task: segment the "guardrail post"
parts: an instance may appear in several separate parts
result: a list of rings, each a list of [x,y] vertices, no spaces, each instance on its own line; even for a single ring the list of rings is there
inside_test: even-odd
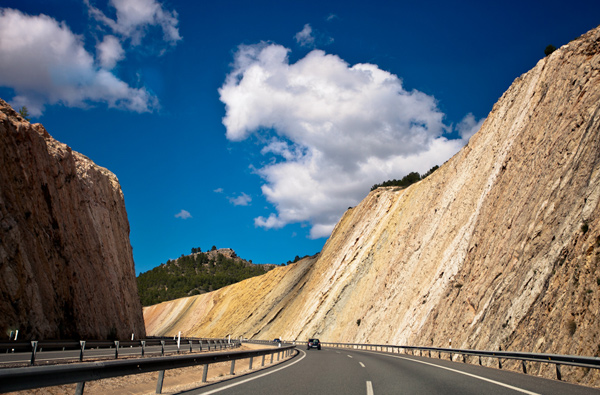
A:
[[[142,340],[141,342],[140,340],[142,350],[141,351],[141,356],[144,357],[145,353],[145,347],[146,341]]]
[[[210,351],[210,340],[207,340],[207,343],[208,351]]]
[[[231,363],[230,371],[230,375],[234,375],[235,373],[234,374],[235,366],[235,360],[232,360]]]
[[[522,364],[522,369],[524,374],[528,374],[527,373],[526,363],[525,360],[521,360]]]
[[[274,353],[271,353],[271,359],[270,363],[272,364],[274,359]]]
[[[199,351],[202,352],[202,340],[199,340]]]
[[[562,378],[560,369],[560,365],[559,364],[555,364],[556,369],[556,373],[557,379],[558,380],[560,381]]]
[[[119,345],[119,341],[114,341],[115,347],[115,359],[118,359],[118,353]]]
[[[481,355],[480,357],[479,355],[479,365],[482,365]]]
[[[250,357],[249,364],[249,370],[252,370],[253,361],[253,357]]]
[[[78,382],[76,388],[75,395],[83,395],[85,386],[85,382]]]
[[[463,363],[466,363],[466,358],[465,354],[462,354],[463,359]]]
[[[161,345],[161,356],[164,356],[165,352],[165,341],[163,340],[160,341]]]
[[[86,341],[80,341],[80,361],[83,361],[84,356],[84,352],[86,343]]]
[[[202,382],[205,383],[207,382],[207,374],[209,365],[205,363],[203,371]]]
[[[502,369],[501,359],[502,358],[498,357],[498,361],[499,369]]]
[[[156,394],[161,394],[163,385],[165,371],[163,370],[159,371],[159,372],[156,389]]]
[[[32,348],[32,352],[30,364],[31,365],[33,366],[35,362],[35,360],[37,349],[38,341],[31,341]]]
[[[190,348],[190,353],[194,352],[193,351],[193,348],[192,347],[193,341],[191,340],[189,340]]]

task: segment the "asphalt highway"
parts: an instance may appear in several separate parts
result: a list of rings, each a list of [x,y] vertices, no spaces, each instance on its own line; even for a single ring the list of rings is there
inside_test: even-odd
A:
[[[299,355],[286,362],[269,369],[259,371],[187,392],[185,394],[202,394],[207,395],[216,393],[226,395],[291,394],[332,395],[336,394],[353,395],[408,394],[532,394],[569,394],[573,395],[600,394],[599,390],[541,378],[508,371],[438,359],[394,354],[384,354],[364,351],[329,348],[306,350],[299,346]]]

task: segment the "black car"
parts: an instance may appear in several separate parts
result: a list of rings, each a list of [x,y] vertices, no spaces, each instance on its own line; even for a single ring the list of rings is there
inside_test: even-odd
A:
[[[320,339],[313,338],[311,339],[309,339],[307,343],[307,350],[312,348],[316,348],[319,350],[321,350],[321,344],[319,340]]]

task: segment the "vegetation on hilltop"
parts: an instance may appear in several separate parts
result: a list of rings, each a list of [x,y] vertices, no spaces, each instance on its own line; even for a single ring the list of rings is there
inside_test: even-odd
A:
[[[182,256],[175,260],[170,260],[146,272],[142,273],[137,277],[138,292],[143,307],[174,299],[209,292],[255,276],[261,275],[272,269],[276,265],[259,265],[248,262],[237,257],[227,257],[214,247],[210,252],[204,253],[198,248],[192,248],[192,255]]]
[[[380,184],[376,184],[370,189],[373,191],[380,187],[385,187],[396,186],[405,188],[425,178],[431,174],[440,167],[436,165],[436,166],[432,167],[429,171],[422,175],[417,172],[412,172],[407,175],[400,180],[395,179],[386,181]]]

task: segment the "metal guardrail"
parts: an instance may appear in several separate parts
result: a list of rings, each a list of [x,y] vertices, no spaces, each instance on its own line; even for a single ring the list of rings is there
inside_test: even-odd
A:
[[[442,358],[442,353],[450,355],[450,359],[453,360],[453,354],[462,355],[465,364],[468,356],[477,356],[479,364],[482,365],[481,357],[494,358],[498,359],[498,367],[502,370],[502,360],[512,359],[521,361],[523,373],[527,375],[527,368],[526,361],[531,362],[554,364],[556,369],[556,376],[557,380],[562,380],[562,375],[560,369],[560,365],[565,365],[588,368],[600,369],[600,358],[580,356],[552,354],[534,353],[506,351],[493,351],[460,349],[429,347],[409,346],[401,346],[385,344],[371,344],[341,343],[321,342],[323,346],[347,348],[352,348],[366,350],[388,352],[394,353],[396,349],[398,354],[403,349],[405,353],[409,350],[413,356],[417,350],[422,357],[424,352],[428,352],[430,358],[432,352],[438,353],[438,358]]]
[[[141,347],[141,357],[145,356],[146,347],[157,346],[161,346],[161,355],[165,356],[165,346],[178,346],[177,353],[181,352],[183,348],[187,349],[188,344],[190,353],[196,349],[201,352],[205,350],[211,351],[211,345],[214,350],[228,348],[231,344],[239,345],[239,340],[233,340],[209,338],[181,338],[180,340],[169,338],[150,338],[141,340],[123,341],[97,340],[56,340],[34,341],[18,341],[0,342],[0,353],[3,352],[31,352],[30,365],[34,365],[37,353],[45,349],[46,351],[65,350],[80,350],[79,361],[84,361],[85,350],[96,349],[115,349],[115,359],[119,359],[119,348],[136,347]]]
[[[198,365],[204,365],[202,382],[206,382],[209,364],[220,362],[231,361],[231,369],[230,374],[234,374],[235,361],[250,358],[250,369],[252,369],[253,358],[262,356],[262,366],[264,366],[266,355],[271,355],[271,363],[275,353],[278,358],[289,355],[295,348],[294,344],[278,348],[245,351],[233,351],[200,355],[169,356],[153,358],[141,358],[82,363],[65,365],[37,366],[14,368],[0,369],[0,392],[17,391],[52,386],[77,383],[76,394],[83,394],[85,382],[102,379],[150,372],[159,371],[156,393],[161,394],[165,371],[167,370]]]

